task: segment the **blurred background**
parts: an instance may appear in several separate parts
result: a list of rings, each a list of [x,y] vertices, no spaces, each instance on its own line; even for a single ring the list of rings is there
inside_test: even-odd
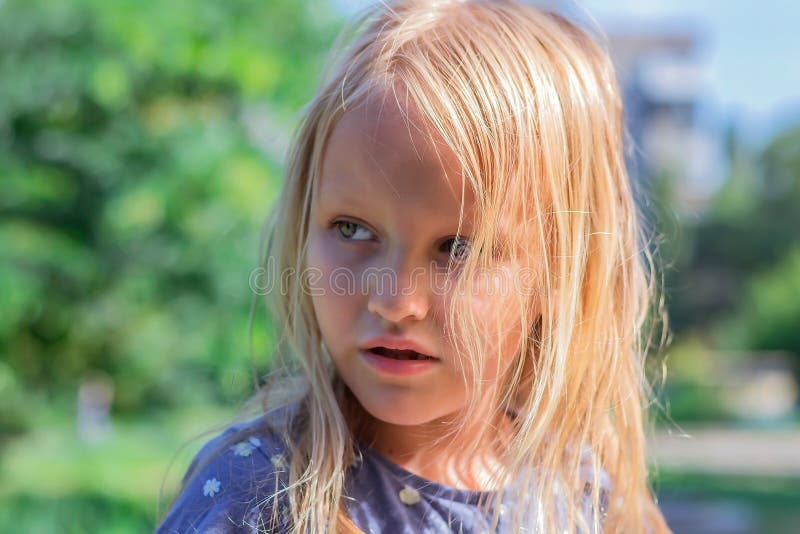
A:
[[[167,2],[116,0],[0,0],[0,532],[150,532],[155,526],[159,488],[167,505],[191,457],[207,437],[198,435],[234,416],[253,388],[253,377],[268,370],[270,341],[261,312],[249,337],[250,273],[256,264],[258,232],[278,190],[287,140],[317,82],[326,53],[343,21],[367,2],[356,0],[175,0]],[[673,343],[653,360],[667,365],[666,381],[659,382],[653,439],[653,481],[669,523],[677,533],[795,532],[800,520],[800,424],[797,401],[800,370],[800,72],[798,68],[800,4],[777,1],[586,0],[585,11],[574,2],[537,2],[583,21],[591,16],[608,35],[627,105],[631,175],[649,194],[647,209],[657,230]]]

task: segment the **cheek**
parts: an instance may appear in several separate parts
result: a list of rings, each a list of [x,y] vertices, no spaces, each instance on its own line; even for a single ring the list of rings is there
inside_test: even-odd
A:
[[[475,319],[478,337],[487,356],[487,374],[492,375],[504,372],[512,363],[521,338],[520,313],[521,297],[513,284],[512,271],[504,268],[480,277],[475,292],[465,297],[466,305]]]
[[[510,268],[502,267],[480,275],[475,286],[475,290],[469,297],[469,304],[477,318],[481,319],[480,324],[486,328],[486,333],[501,334],[512,330],[516,319],[519,315],[521,299],[514,282],[514,273]]]
[[[307,290],[310,294],[314,310],[325,342],[333,354],[341,350],[348,341],[347,336],[351,330],[361,305],[355,272],[343,251],[323,235],[312,232],[309,237],[306,261],[304,272],[307,282]]]
[[[346,267],[342,263],[341,254],[321,234],[310,232],[309,237],[305,268],[303,274],[306,278],[306,287],[311,297],[311,301],[325,342],[332,351],[340,344],[339,340],[345,331],[342,327],[351,317],[352,302],[355,297],[353,292],[348,289]]]

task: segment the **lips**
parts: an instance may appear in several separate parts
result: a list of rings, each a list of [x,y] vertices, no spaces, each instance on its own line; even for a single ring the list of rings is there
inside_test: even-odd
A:
[[[400,360],[434,360],[437,358],[411,350],[405,350],[391,349],[379,346],[367,350],[370,352],[385,357]]]
[[[433,351],[429,348],[427,344],[410,338],[391,336],[380,336],[368,340],[361,344],[361,349],[372,354],[386,358],[403,361],[438,360]]]

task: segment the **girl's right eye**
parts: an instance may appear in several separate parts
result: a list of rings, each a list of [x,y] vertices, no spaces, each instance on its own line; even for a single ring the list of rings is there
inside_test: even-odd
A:
[[[459,262],[465,260],[470,251],[470,245],[469,241],[461,237],[455,237],[447,240],[446,243],[452,245],[445,247],[447,252],[454,261]]]
[[[360,241],[365,241],[371,239],[372,233],[362,225],[349,220],[340,220],[334,222],[333,225],[338,228],[340,234],[347,240]],[[360,235],[363,237],[355,237]]]

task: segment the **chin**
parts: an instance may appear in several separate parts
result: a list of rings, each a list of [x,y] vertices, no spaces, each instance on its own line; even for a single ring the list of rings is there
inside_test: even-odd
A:
[[[402,399],[395,395],[381,396],[368,395],[366,398],[356,395],[363,408],[373,417],[385,423],[400,426],[413,426],[422,425],[444,417],[447,413],[442,413],[438,410],[431,410],[430,403],[420,399]],[[406,393],[410,396],[414,393]]]

